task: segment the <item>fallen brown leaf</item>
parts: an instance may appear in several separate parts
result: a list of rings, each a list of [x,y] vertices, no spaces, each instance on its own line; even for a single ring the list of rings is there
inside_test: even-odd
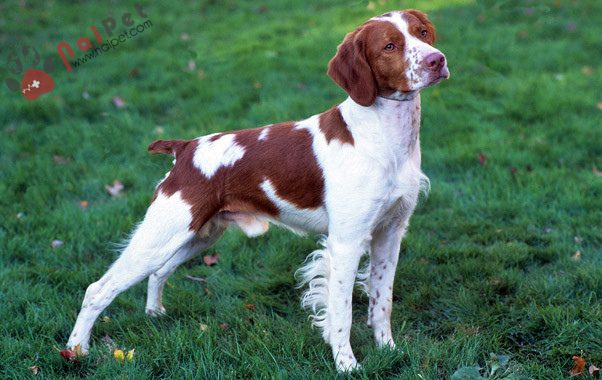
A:
[[[204,291],[208,297],[212,297],[213,294],[209,288],[205,287],[204,290]]]
[[[248,310],[255,310],[256,306],[257,305],[253,304],[247,303],[248,304],[244,304],[244,308]]]
[[[224,331],[228,329],[229,327],[230,326],[226,323],[221,323],[219,326],[220,329]]]
[[[596,166],[597,165],[593,165],[592,168],[592,170],[593,174],[599,177],[602,177],[602,171],[599,170]]]
[[[28,367],[28,369],[33,375],[37,375],[39,371],[39,367],[36,365],[32,365],[34,366]]]
[[[591,66],[585,66],[581,68],[581,72],[585,75],[589,75],[588,76],[593,74],[593,70]]]
[[[597,108],[600,110],[602,110],[602,102],[598,102],[597,104]]]
[[[208,325],[201,323],[199,325],[199,329],[202,331],[206,331],[208,329]]]
[[[88,208],[89,204],[90,203],[86,200],[81,200],[79,204],[82,209],[84,209]]]
[[[572,260],[575,261],[580,261],[582,257],[581,251],[577,250],[572,257]]]
[[[487,160],[487,156],[484,153],[480,152],[479,155],[479,164],[482,166],[484,166]]]
[[[574,366],[569,372],[569,374],[573,375],[577,375],[582,373],[586,363],[584,359],[580,356],[575,355],[575,356],[571,357],[574,362]]]
[[[76,359],[76,355],[74,352],[74,351],[67,349],[62,349],[64,350],[60,350],[59,352],[61,356],[64,359],[68,361],[73,361]]]
[[[53,160],[56,164],[63,165],[68,163],[69,161],[70,160],[60,155],[53,155]]]
[[[205,255],[203,258],[203,262],[208,266],[212,266],[218,263],[219,259],[219,253],[215,253],[211,255]]]
[[[114,198],[120,196],[124,188],[124,185],[118,180],[114,180],[112,185],[105,185],[105,188],[108,193]]]

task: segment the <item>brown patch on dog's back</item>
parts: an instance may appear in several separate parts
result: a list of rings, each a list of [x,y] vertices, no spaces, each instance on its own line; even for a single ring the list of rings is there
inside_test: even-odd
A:
[[[257,139],[263,128],[239,131],[236,134],[236,142],[247,150],[243,159],[233,166],[232,173],[238,182],[241,176],[246,178],[259,188],[260,184],[266,179],[274,186],[277,196],[293,204],[299,208],[315,208],[322,205],[324,187],[322,173],[312,149],[312,137],[309,131],[295,128],[292,122],[269,125],[269,132],[266,139],[261,140]]]
[[[170,196],[179,190],[184,201],[191,204],[192,218],[190,229],[197,231],[210,219],[221,211],[249,213],[263,215],[276,218],[279,214],[278,208],[266,195],[260,185],[267,179],[273,186],[277,196],[293,204],[299,208],[316,208],[323,205],[324,180],[312,148],[312,137],[308,130],[294,128],[294,124],[290,122],[271,125],[266,139],[260,141],[258,138],[263,128],[259,128],[229,132],[219,135],[234,134],[236,143],[246,149],[243,157],[231,166],[221,166],[209,179],[193,163],[195,153],[199,147],[198,140],[193,140],[178,142],[178,146],[183,146],[176,158],[176,163],[167,178],[158,186],[157,191],[161,191]],[[152,151],[166,152],[171,145],[157,142]],[[217,137],[213,136],[207,141],[215,141]]]
[[[339,108],[336,106],[319,115],[319,127],[325,137],[328,144],[334,139],[338,140],[342,144],[347,144],[354,145],[354,140],[352,135],[340,112]]]

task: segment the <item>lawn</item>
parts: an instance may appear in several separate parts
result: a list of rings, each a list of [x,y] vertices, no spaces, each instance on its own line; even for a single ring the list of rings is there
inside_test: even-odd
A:
[[[136,25],[143,20],[133,2],[30,2],[23,0],[0,3],[0,326],[0,377],[13,379],[30,378],[35,365],[41,378],[313,378],[336,377],[329,349],[301,309],[293,273],[316,245],[317,236],[299,237],[277,228],[254,240],[230,230],[208,253],[220,253],[218,265],[207,267],[200,256],[180,268],[167,283],[164,300],[169,316],[153,320],[144,314],[146,283],[140,284],[118,297],[94,326],[91,355],[77,362],[64,362],[56,349],[64,347],[88,284],[99,278],[117,255],[119,244],[143,216],[157,182],[171,166],[171,157],[147,155],[146,145],[158,138],[190,138],[209,133],[304,118],[342,101],[346,96],[324,73],[343,35],[368,18],[393,9],[414,7],[428,12],[438,29],[437,45],[447,56],[452,79],[423,92],[422,167],[431,180],[431,194],[420,202],[404,242],[394,288],[393,331],[399,351],[379,351],[366,324],[368,299],[359,290],[355,293],[352,344],[363,367],[353,378],[448,378],[461,367],[478,366],[488,373],[494,364],[491,353],[508,359],[507,365],[495,372],[494,378],[566,378],[576,355],[602,368],[602,44],[602,2],[598,1],[386,1],[186,1],[149,4],[142,7],[153,27],[68,72],[56,52],[58,42],[69,42],[78,58],[86,55],[75,46],[81,36],[94,40],[91,25],[106,38],[103,19],[116,19],[115,34],[124,29],[121,17],[128,12]],[[19,81],[27,67],[45,68],[25,46],[35,47],[42,58],[50,57],[56,89],[32,102],[9,90],[6,79]],[[103,336],[123,350],[136,349],[132,363],[116,363]],[[112,197],[104,188],[117,180],[125,186],[119,197]],[[22,71],[17,70],[12,51],[22,60]]]

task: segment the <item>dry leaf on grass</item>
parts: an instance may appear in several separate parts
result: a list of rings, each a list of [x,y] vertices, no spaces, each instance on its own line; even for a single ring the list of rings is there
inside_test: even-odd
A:
[[[113,352],[113,356],[115,360],[119,363],[123,363],[126,361],[128,362],[132,362],[133,360],[135,349],[129,350],[126,355],[123,350],[119,349],[115,349]]]
[[[569,372],[569,374],[573,375],[577,375],[582,373],[584,369],[586,363],[584,359],[580,356],[575,355],[575,356],[571,357],[574,362],[574,366]]]
[[[53,160],[56,164],[63,165],[67,164],[69,161],[70,160],[60,155],[53,155]]]
[[[125,355],[123,351],[120,349],[115,349],[113,352],[113,356],[116,361],[120,363],[123,363],[125,359]]]
[[[124,188],[124,185],[118,180],[114,180],[112,185],[105,185],[105,188],[108,193],[114,198],[120,196]]]
[[[80,208],[84,209],[88,208],[89,204],[90,203],[86,200],[81,200],[79,204]]]
[[[207,282],[208,281],[204,278],[200,277],[196,277],[188,275],[184,276],[189,280],[201,283]]]
[[[122,98],[118,96],[114,96],[112,99],[112,102],[115,107],[120,108],[124,108],[126,105],[125,101]]]
[[[248,310],[255,310],[256,306],[257,305],[253,304],[247,303],[248,304],[244,304],[244,308]]]
[[[68,361],[76,361],[79,357],[83,356],[83,353],[80,345],[76,345],[73,349],[67,349],[59,350],[59,353],[62,358]]]
[[[588,369],[589,374],[595,378],[598,379],[600,378],[600,369],[594,365],[590,365]]]
[[[189,60],[187,64],[187,69],[185,69],[189,72],[192,72],[196,70],[196,64],[194,60]]]
[[[575,261],[580,261],[582,257],[581,251],[577,250],[572,257],[572,260]]]
[[[223,331],[227,330],[229,327],[230,326],[226,323],[221,323],[219,326],[219,328]]]
[[[211,255],[205,255],[203,258],[203,262],[208,266],[212,266],[218,263],[219,259],[219,253],[215,253]]]
[[[34,366],[28,367],[28,369],[33,375],[37,375],[39,371],[39,367],[36,365],[32,365]]]
[[[208,325],[201,323],[199,325],[199,329],[202,331],[206,331],[208,329]]]
[[[484,153],[480,152],[479,155],[479,164],[482,166],[484,166],[487,160],[487,156]]]
[[[592,170],[593,174],[599,177],[602,177],[602,171],[599,170],[596,166],[597,165],[593,165],[592,168]]]

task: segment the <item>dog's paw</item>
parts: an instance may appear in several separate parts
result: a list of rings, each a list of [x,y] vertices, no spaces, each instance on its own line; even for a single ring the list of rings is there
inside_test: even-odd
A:
[[[165,308],[161,306],[162,307],[156,308],[146,308],[145,311],[148,316],[155,317],[159,317],[163,316],[167,314]]]
[[[346,355],[340,355],[336,360],[336,368],[339,373],[348,373],[362,369],[361,366],[357,361],[353,355],[353,354],[345,356]]]

